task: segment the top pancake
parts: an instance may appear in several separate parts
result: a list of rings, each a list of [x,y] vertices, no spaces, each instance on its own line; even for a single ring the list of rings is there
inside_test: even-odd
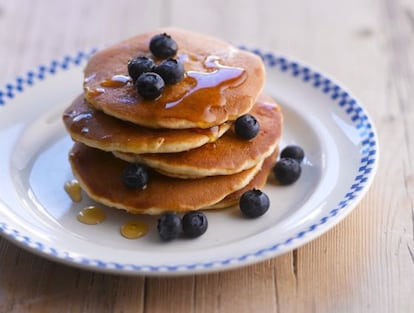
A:
[[[264,66],[262,60],[254,54],[240,50],[220,40],[204,35],[174,28],[164,28],[139,35],[114,45],[97,53],[91,57],[85,69],[85,76],[84,87],[86,100],[96,109],[102,110],[107,114],[143,126],[153,128],[208,128],[235,119],[251,109],[263,87],[265,76]],[[149,41],[153,36],[164,32],[170,35],[178,44],[178,51],[176,57],[182,61],[186,72],[184,79],[176,84],[166,86],[162,95],[154,100],[145,100],[139,96],[131,81],[127,79],[127,61],[137,56],[147,56],[153,58],[149,50]]]

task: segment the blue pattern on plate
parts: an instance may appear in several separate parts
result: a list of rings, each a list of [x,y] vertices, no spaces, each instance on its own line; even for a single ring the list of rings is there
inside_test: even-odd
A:
[[[282,242],[277,243],[271,246],[254,252],[231,258],[202,263],[157,266],[130,264],[123,264],[79,257],[73,257],[67,252],[51,247],[46,246],[42,243],[35,241],[10,227],[5,223],[0,223],[0,231],[8,237],[42,253],[73,263],[79,264],[90,268],[113,269],[130,272],[166,272],[189,271],[199,269],[209,269],[218,266],[227,266],[244,262],[251,259],[259,258],[291,244],[296,240],[304,237],[308,234],[314,232],[321,226],[340,213],[342,209],[351,204],[360,194],[369,180],[369,176],[376,164],[377,146],[376,137],[368,117],[362,108],[354,98],[329,79],[309,68],[271,53],[263,52],[257,49],[252,50],[241,47],[243,49],[249,50],[258,55],[262,58],[266,66],[293,76],[314,87],[332,99],[349,117],[358,131],[361,145],[361,157],[358,173],[348,191],[339,202],[336,207],[331,210],[327,216],[322,217],[319,221]],[[13,83],[6,84],[4,89],[0,90],[0,105],[5,105],[7,100],[13,99],[17,94],[22,92],[28,87],[34,85],[36,81],[40,81],[63,70],[83,64],[97,49],[86,52],[79,51],[75,56],[66,56],[61,60],[54,60],[48,65],[40,65],[35,71],[28,71],[25,76],[17,77]]]

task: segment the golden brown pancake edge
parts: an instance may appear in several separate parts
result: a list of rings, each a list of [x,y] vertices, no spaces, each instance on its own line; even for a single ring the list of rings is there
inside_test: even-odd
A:
[[[63,113],[63,121],[66,128],[73,140],[81,142],[89,146],[108,151],[121,151],[127,153],[156,153],[179,152],[199,147],[209,142],[213,142],[223,135],[231,126],[228,122],[208,129],[154,129],[138,126],[115,118],[107,115],[104,112],[93,109],[86,101],[82,95],[79,95]]]

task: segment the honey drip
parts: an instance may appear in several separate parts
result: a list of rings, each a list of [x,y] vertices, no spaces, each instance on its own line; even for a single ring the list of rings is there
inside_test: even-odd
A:
[[[65,183],[64,188],[66,192],[69,196],[73,202],[79,202],[82,200],[82,196],[81,189],[79,182],[75,180],[72,180]]]
[[[215,122],[217,117],[216,112],[217,109],[226,105],[226,97],[225,90],[237,87],[244,83],[247,77],[245,69],[238,67],[226,66],[219,63],[220,59],[216,56],[210,56],[200,63],[193,61],[183,80],[175,85],[170,85],[166,86],[164,91],[160,98],[153,101],[142,100],[143,106],[151,106],[155,116],[166,116],[170,118],[185,119],[195,122],[198,128],[207,128],[210,124]]]
[[[106,87],[117,88],[125,86],[127,83],[131,81],[131,79],[129,76],[121,75],[114,75],[114,76],[107,80],[101,82],[100,84],[102,87]]]
[[[102,88],[97,88],[91,89],[87,87],[86,88],[86,92],[89,97],[96,97],[104,93],[106,91]]]
[[[239,81],[242,77],[245,71],[241,68],[221,65],[219,62],[219,58],[215,56],[209,56],[204,63],[205,68],[210,71],[205,72],[195,71],[188,71],[185,79],[193,82],[189,85],[194,85],[182,98],[176,101],[169,102],[165,104],[165,108],[169,109],[178,105],[185,105],[189,96],[191,95],[191,102],[194,103],[208,99],[213,103],[212,99],[218,99],[220,104],[223,105],[223,100],[221,94],[222,89],[226,87],[238,85]]]
[[[121,231],[122,236],[123,236],[128,239],[134,239],[139,238],[145,235],[148,231],[148,225],[140,221],[130,221],[121,226],[120,233]]]
[[[104,211],[100,208],[93,206],[88,206],[80,211],[77,216],[78,221],[85,224],[91,225],[95,225],[100,223],[104,221],[106,217],[106,215]]]
[[[91,112],[81,112],[73,116],[72,117],[73,122],[75,122],[75,123],[85,119],[91,119],[93,117],[93,113]]]

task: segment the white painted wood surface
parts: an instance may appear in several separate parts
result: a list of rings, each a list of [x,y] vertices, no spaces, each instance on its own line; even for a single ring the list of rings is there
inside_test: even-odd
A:
[[[4,239],[0,239],[0,312],[273,312],[414,312],[414,39],[414,0],[354,0],[340,1],[318,0],[270,0],[258,1],[236,0],[183,1],[70,0],[64,1],[42,0],[0,0],[0,86],[36,66],[71,52],[112,43],[137,33],[160,26],[173,25],[211,34],[233,42],[280,52],[311,64],[342,82],[364,103],[378,129],[381,149],[380,165],[376,179],[368,194],[349,217],[328,233],[295,251],[265,262],[230,272],[180,278],[155,278],[114,276],[75,269],[46,260],[18,248]]]

